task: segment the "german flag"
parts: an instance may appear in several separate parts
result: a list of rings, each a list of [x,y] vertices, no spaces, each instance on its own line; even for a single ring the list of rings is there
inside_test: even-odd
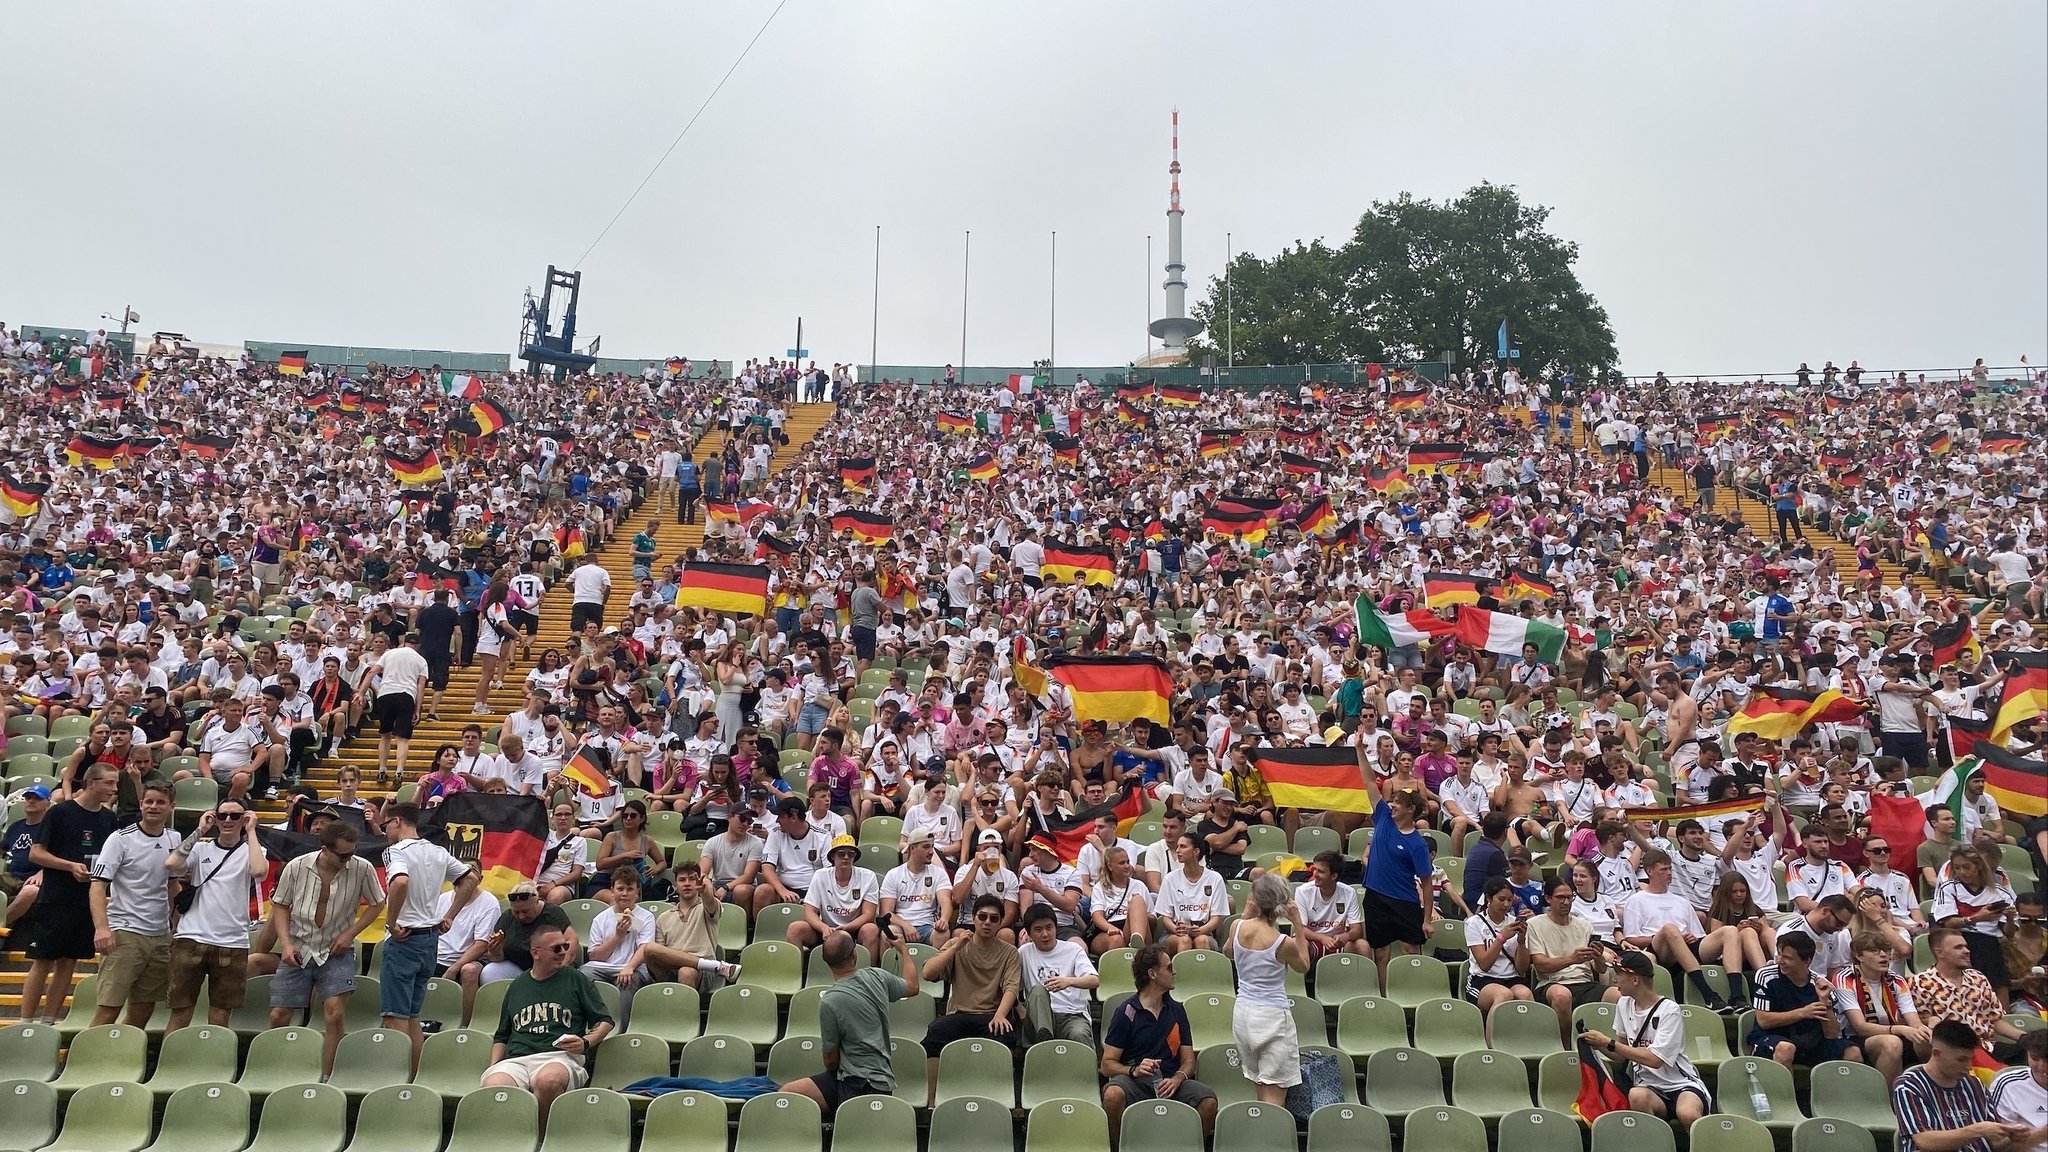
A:
[[[477,435],[485,437],[491,436],[509,426],[511,422],[509,413],[500,405],[490,399],[480,399],[470,405],[469,412],[479,428]]]
[[[1091,834],[1098,817],[1109,816],[1115,818],[1121,832],[1144,815],[1148,797],[1141,789],[1133,789],[1127,792],[1121,791],[1102,803],[1068,815],[1057,814],[1047,817],[1042,830],[1035,834],[1049,837],[1052,841],[1052,851],[1063,863],[1074,864]]]
[[[1741,425],[1741,416],[1730,414],[1718,414],[1697,418],[1695,422],[1696,433],[1699,439],[1711,443],[1732,432]]]
[[[1481,506],[1464,518],[1464,524],[1468,529],[1477,530],[1483,530],[1491,523],[1492,515],[1489,508]]]
[[[5,506],[19,521],[26,521],[37,514],[42,500],[50,487],[48,483],[27,482],[15,480],[11,477],[0,477],[0,506]]]
[[[848,509],[835,514],[830,519],[830,526],[835,533],[849,534],[859,543],[873,545],[885,543],[893,539],[894,525],[892,519],[869,511]]]
[[[565,558],[574,559],[586,554],[587,550],[582,529],[574,526],[559,528],[556,533],[557,547]]]
[[[1548,598],[1553,600],[1559,596],[1556,585],[1539,573],[1518,566],[1511,567],[1503,583],[1502,595],[1504,599]]]
[[[1941,431],[1925,438],[1921,442],[1922,448],[1931,455],[1939,456],[1951,451],[1952,441],[1949,432]]]
[[[343,388],[339,394],[338,407],[341,412],[351,414],[361,412],[363,405],[363,394],[360,389],[350,388]]]
[[[1065,544],[1055,542],[1044,545],[1044,556],[1041,566],[1041,576],[1045,582],[1066,585],[1077,582],[1104,587],[1113,586],[1116,566],[1114,552],[1108,547]]]
[[[1823,403],[1829,412],[1839,411],[1848,404],[1847,398],[1831,394],[1823,397]]]
[[[1199,437],[1198,450],[1201,457],[1207,459],[1219,457],[1228,453],[1233,445],[1233,435],[1226,430],[1209,429],[1202,432]]]
[[[708,501],[704,504],[707,522],[739,523],[738,509],[736,503],[728,501]]]
[[[651,422],[643,420],[635,424],[630,430],[630,434],[633,439],[644,442],[652,439],[654,432]]]
[[[74,435],[68,443],[66,449],[67,463],[73,466],[88,464],[97,469],[104,470],[116,467],[124,453],[126,442],[123,437],[105,437],[82,432]]]
[[[1752,732],[1769,741],[1783,741],[1796,735],[1810,724],[1847,721],[1860,717],[1864,706],[1836,690],[1830,689],[1817,693],[1784,687],[1767,687],[1758,691],[1727,724],[1729,734]]]
[[[1732,797],[1719,801],[1664,807],[1625,808],[1625,818],[1629,821],[1664,821],[1674,823],[1688,819],[1696,819],[1711,827],[1716,822],[1754,814],[1763,810],[1766,797],[1762,795]]]
[[[974,431],[974,421],[969,415],[953,411],[941,409],[937,414],[936,418],[938,430],[948,434],[967,434]]]
[[[1966,655],[1975,656],[1981,652],[1975,633],[1974,622],[1968,615],[1960,615],[1954,620],[1938,627],[1927,636],[1933,647],[1932,660],[1937,669],[1960,660]]]
[[[1391,394],[1388,401],[1388,409],[1397,412],[1416,411],[1424,407],[1428,397],[1427,389],[1398,391]]]
[[[237,437],[206,433],[187,433],[180,438],[179,449],[182,453],[206,459],[214,459],[232,450],[237,442]]]
[[[1336,523],[1336,517],[1331,504],[1327,497],[1320,497],[1296,516],[1295,523],[1299,530],[1307,535],[1316,535]]]
[[[283,375],[298,376],[303,375],[307,366],[308,354],[306,350],[280,351],[277,368],[278,372]]]
[[[1850,467],[1854,462],[1853,456],[1844,451],[1830,449],[1822,452],[1818,459],[1821,467],[1830,470],[1837,470]]]
[[[1992,733],[1994,740],[2002,741],[2011,730],[2019,724],[2048,712],[2048,651],[2027,651],[2013,654],[2007,664],[2008,674],[2002,685],[2002,695],[1994,717]]]
[[[1374,467],[1369,470],[1366,479],[1367,485],[1374,491],[1389,494],[1397,494],[1405,491],[1410,487],[1405,468],[1391,467]]]
[[[1154,385],[1149,382],[1145,384],[1130,384],[1121,386],[1116,389],[1115,395],[1119,401],[1138,402],[1148,401],[1154,397]]]
[[[1252,763],[1269,788],[1275,807],[1358,813],[1370,813],[1375,805],[1367,787],[1356,749],[1345,747],[1318,747],[1288,748],[1261,746],[1251,749]]]
[[[1115,418],[1120,422],[1141,427],[1148,426],[1150,422],[1150,416],[1133,406],[1127,401],[1119,399]]]
[[[669,357],[664,364],[667,375],[674,377],[682,375],[686,367],[686,363],[681,357]]]
[[[1046,672],[1069,690],[1075,716],[1082,721],[1125,722],[1142,717],[1162,726],[1171,724],[1172,677],[1163,662],[1147,656],[1078,656],[1056,655],[1045,660]]]
[[[1076,437],[1054,434],[1047,437],[1055,461],[1071,466],[1078,466],[1080,459],[1080,439]]]
[[[130,458],[140,458],[166,443],[167,439],[162,436],[130,436],[123,441],[123,456]]]
[[[385,450],[384,458],[394,477],[402,485],[411,486],[438,483],[446,477],[436,450],[430,448],[416,455],[411,455],[392,449]]]
[[[453,793],[427,812],[419,830],[422,838],[441,845],[452,856],[476,869],[486,890],[499,897],[507,894],[519,883],[532,880],[540,870],[547,834],[546,804],[539,797],[473,792]]]
[[[754,521],[776,511],[774,505],[766,501],[749,498],[738,502],[734,509],[738,522],[744,525],[751,525]]]
[[[982,453],[977,455],[968,462],[966,469],[968,476],[977,481],[985,482],[994,480],[1000,476],[1001,470],[993,455],[988,453]]]
[[[1297,476],[1319,476],[1327,469],[1327,462],[1288,452],[1283,452],[1279,454],[1282,473]]]
[[[1365,531],[1357,521],[1353,520],[1342,525],[1323,542],[1329,548],[1348,548],[1360,545],[1365,540]]]
[[[1984,436],[1979,442],[1979,454],[2008,455],[2017,454],[2024,450],[2026,443],[2025,437],[2011,433],[1995,433]]]
[[[2005,813],[2034,817],[2048,816],[2048,761],[2024,758],[1992,742],[1982,741],[1975,746],[1974,754],[1980,758],[1980,771],[1986,782],[1986,789]]]
[[[1992,724],[1992,720],[1953,715],[1945,717],[1948,728],[1948,736],[1952,759],[1959,761],[1976,754],[1977,743],[1989,740]]]
[[[1304,446],[1315,442],[1321,434],[1313,429],[1300,429],[1281,427],[1275,429],[1276,440],[1281,444],[1293,447]]]
[[[316,412],[329,406],[333,403],[332,391],[323,387],[308,392],[300,392],[296,394],[300,404],[309,410]]]
[[[1156,517],[1148,520],[1141,533],[1143,539],[1149,542],[1163,541],[1167,535],[1164,523]]]
[[[1197,388],[1185,386],[1168,385],[1159,387],[1158,392],[1160,400],[1170,406],[1186,408],[1197,407],[1201,401],[1201,394]]]
[[[838,463],[838,472],[841,483],[847,489],[864,492],[872,491],[876,470],[875,458],[871,456],[841,457]]]
[[[1269,529],[1269,518],[1264,513],[1250,510],[1228,510],[1218,506],[1204,515],[1201,522],[1204,531],[1226,538],[1240,538],[1249,543],[1257,543],[1263,541]]]
[[[365,392],[363,399],[363,406],[365,411],[374,414],[380,414],[388,411],[390,407],[389,400],[382,393],[372,392]]]
[[[52,403],[62,404],[76,400],[82,395],[83,389],[81,384],[62,378],[52,381],[48,389],[48,396]]]
[[[424,379],[422,371],[415,367],[411,367],[394,373],[387,377],[390,383],[401,385],[412,385],[420,383]]]
[[[130,398],[130,392],[118,389],[102,392],[97,395],[97,404],[100,409],[108,411],[122,411]]]
[[[1251,511],[1265,515],[1269,520],[1274,517],[1285,502],[1276,498],[1262,498],[1234,495],[1220,498],[1215,506],[1226,511]]]
[[[1778,423],[1791,424],[1796,423],[1801,419],[1803,414],[1797,410],[1780,406],[1773,406],[1765,410],[1765,416],[1769,419]]]
[[[744,615],[765,616],[769,586],[769,570],[764,565],[741,565],[691,562],[686,564],[678,582],[675,604]]]
[[[1425,602],[1430,609],[1440,609],[1451,605],[1476,604],[1490,589],[1492,581],[1477,575],[1434,571],[1426,573],[1424,582]]]
[[[756,559],[773,561],[785,565],[796,550],[793,544],[769,533],[763,533],[757,540]]]
[[[1419,474],[1426,474],[1441,471],[1454,471],[1463,458],[1465,451],[1465,445],[1453,443],[1419,443],[1409,446],[1406,455],[1406,467],[1408,471]]]

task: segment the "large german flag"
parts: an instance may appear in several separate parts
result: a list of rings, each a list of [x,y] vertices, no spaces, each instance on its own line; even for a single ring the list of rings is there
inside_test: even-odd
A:
[[[1300,531],[1307,535],[1315,535],[1336,524],[1336,517],[1331,504],[1327,497],[1320,497],[1296,516],[1295,522]]]
[[[48,396],[52,403],[63,404],[76,400],[82,395],[83,389],[81,384],[65,378],[60,378],[51,383],[48,390]]]
[[[1235,434],[1229,430],[1221,429],[1206,429],[1199,435],[1198,448],[1200,456],[1205,459],[1219,457],[1229,452],[1235,441]]]
[[[1493,582],[1484,577],[1459,573],[1432,571],[1425,574],[1424,588],[1426,605],[1432,609],[1440,609],[1451,605],[1476,604],[1488,591]]]
[[[1836,470],[1850,467],[1854,462],[1854,458],[1845,451],[1834,450],[1830,449],[1822,452],[1818,459],[1822,468],[1830,470]]]
[[[1979,444],[1979,453],[2001,455],[2017,454],[2025,449],[2026,439],[2018,434],[2010,433],[1993,433],[1983,437]]]
[[[182,453],[206,459],[214,459],[232,450],[237,442],[237,437],[207,433],[187,433],[180,438],[179,449]]]
[[[308,361],[308,352],[304,350],[289,350],[279,352],[278,368],[279,374],[296,376],[304,374]]]
[[[18,481],[10,476],[0,476],[0,505],[4,505],[17,519],[24,521],[36,515],[43,497],[50,488],[50,484],[44,483]]]
[[[873,489],[876,470],[875,458],[871,456],[841,457],[838,464],[839,479],[845,488],[865,492]]]
[[[123,456],[126,445],[125,439],[121,437],[107,437],[81,432],[74,435],[67,444],[66,450],[67,462],[74,466],[88,464],[96,469],[104,470],[115,467]]]
[[[547,834],[546,804],[538,797],[461,791],[446,797],[426,814],[419,832],[423,838],[441,845],[453,856],[477,869],[485,889],[498,896],[506,895],[516,883],[532,880],[539,871]]]
[[[1151,419],[1149,415],[1125,400],[1119,399],[1116,412],[1116,419],[1120,422],[1140,427],[1145,427],[1149,425]]]
[[[1545,598],[1554,599],[1559,595],[1555,584],[1541,574],[1517,566],[1511,568],[1502,583],[1502,594],[1505,599]]]
[[[1375,467],[1369,470],[1366,479],[1368,487],[1377,492],[1395,494],[1405,491],[1410,487],[1405,468],[1395,467]]]
[[[1154,396],[1154,385],[1149,382],[1145,384],[1129,384],[1117,387],[1115,394],[1117,399],[1121,401],[1139,402],[1149,400]]]
[[[1989,739],[1992,723],[1990,719],[1978,719],[1973,717],[1952,715],[1945,717],[1952,760],[1959,761],[1976,754],[1976,745]]]
[[[1952,443],[1950,434],[1945,431],[1941,431],[1922,439],[1921,444],[1922,448],[1931,455],[1944,455],[1951,449]]]
[[[721,612],[760,616],[765,616],[769,585],[769,569],[763,564],[724,564],[691,562],[686,564],[678,582],[675,603],[679,606],[699,607]]]
[[[1362,813],[1373,811],[1373,797],[1367,788],[1356,749],[1344,747],[1285,748],[1262,746],[1251,749],[1252,762],[1266,783],[1276,807]]]
[[[1071,466],[1079,465],[1081,440],[1077,437],[1054,433],[1047,436],[1047,442],[1056,461]]]
[[[768,560],[785,565],[795,552],[795,545],[770,533],[763,533],[757,541],[756,559]]]
[[[2002,686],[2002,695],[1993,719],[1992,735],[1993,741],[2003,741],[2008,733],[2019,724],[2048,712],[2048,651],[2029,651],[2012,654],[2007,664],[2008,674]]]
[[[974,421],[968,415],[953,411],[941,409],[937,414],[936,419],[938,430],[948,434],[970,434],[974,429]]]
[[[492,435],[511,425],[510,414],[500,405],[490,399],[479,399],[471,404],[469,410],[479,429],[478,435],[487,437]]]
[[[437,451],[431,448],[415,455],[389,449],[384,452],[385,462],[399,483],[408,486],[432,484],[442,481],[445,476]]]
[[[1280,463],[1282,472],[1289,475],[1308,477],[1321,475],[1327,469],[1327,462],[1285,451],[1280,453]]]
[[[359,413],[363,407],[364,394],[359,388],[344,387],[339,394],[337,406],[341,412],[351,414]]]
[[[992,481],[1001,475],[1000,467],[992,454],[981,453],[972,458],[968,463],[965,470],[970,479],[982,482]]]
[[[1406,467],[1409,472],[1423,474],[1445,471],[1454,471],[1465,455],[1465,446],[1456,443],[1417,443],[1409,447],[1406,454]]]
[[[870,511],[848,509],[835,514],[830,519],[830,526],[835,533],[850,534],[857,542],[872,545],[885,543],[893,538],[894,524],[888,517]]]
[[[1741,416],[1730,414],[1718,414],[1697,418],[1695,422],[1696,435],[1700,440],[1711,443],[1732,432],[1741,425]]]
[[[1045,544],[1040,576],[1045,582],[1066,585],[1078,581],[1085,584],[1107,587],[1114,585],[1115,559],[1113,551],[1107,547],[1054,543]]]
[[[1695,819],[1710,827],[1716,822],[1756,813],[1763,810],[1766,797],[1762,795],[1733,797],[1719,801],[1666,807],[1625,808],[1625,818],[1629,821],[1666,821],[1674,824],[1687,819]]]
[[[1048,675],[1066,687],[1072,699],[1074,715],[1082,721],[1125,722],[1142,717],[1166,727],[1171,721],[1172,678],[1163,662],[1147,656],[1054,656],[1043,662]]]
[[[1863,711],[1863,705],[1832,688],[1818,693],[1797,689],[1774,686],[1760,689],[1727,724],[1728,733],[1753,732],[1767,740],[1780,741],[1792,738],[1810,724],[1829,722],[1845,722],[1859,717]]]
[[[1966,614],[1937,627],[1928,637],[1933,647],[1933,662],[1936,669],[1956,662],[1967,656],[1974,657],[1981,651],[1976,638],[1973,620]]]
[[[1161,401],[1171,406],[1189,408],[1198,406],[1201,401],[1201,395],[1198,389],[1192,387],[1168,385],[1159,387],[1158,394]]]
[[[1973,751],[1980,759],[1980,771],[1986,782],[1986,790],[2009,817],[2015,813],[2030,817],[2048,816],[2048,761],[2025,758],[1988,741],[1979,741]]]
[[[1419,410],[1425,406],[1428,396],[1426,388],[1393,392],[1389,397],[1388,406],[1392,411],[1401,412]]]
[[[1121,834],[1145,814],[1148,796],[1141,788],[1116,793],[1102,803],[1069,815],[1052,815],[1046,819],[1044,831],[1054,841],[1053,852],[1063,862],[1070,864],[1075,862],[1093,831],[1096,820],[1103,816],[1115,816]]]
[[[1297,429],[1282,426],[1275,429],[1275,437],[1280,444],[1296,447],[1307,445],[1318,439],[1320,432],[1314,429]]]
[[[1240,538],[1249,543],[1257,543],[1264,540],[1269,528],[1270,519],[1265,513],[1247,509],[1235,510],[1227,509],[1219,505],[1204,515],[1202,521],[1203,530],[1227,538]]]

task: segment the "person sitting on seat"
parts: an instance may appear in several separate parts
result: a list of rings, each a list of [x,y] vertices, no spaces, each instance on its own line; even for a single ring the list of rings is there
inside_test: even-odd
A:
[[[1173,1100],[1197,1109],[1206,1133],[1213,1133],[1219,1098],[1211,1087],[1193,1078],[1194,1049],[1186,1044],[1192,1028],[1184,1008],[1172,995],[1175,979],[1173,956],[1159,946],[1146,946],[1133,953],[1131,964],[1135,992],[1119,1005],[1107,1024],[1098,1071],[1106,1080],[1101,1099],[1107,1115],[1112,1149],[1119,1143],[1122,1114],[1128,1105],[1154,1099]]]

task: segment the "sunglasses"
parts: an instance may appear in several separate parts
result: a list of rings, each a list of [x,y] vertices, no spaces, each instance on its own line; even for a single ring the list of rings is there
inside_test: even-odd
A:
[[[1879,846],[1877,847],[1866,847],[1866,855],[1890,855],[1891,849],[1887,846]]]
[[[1000,923],[1002,916],[1000,913],[979,913],[974,916],[975,922],[988,923]]]
[[[247,814],[244,812],[216,812],[216,818],[222,820],[234,821],[243,819]]]
[[[558,955],[562,955],[571,952],[574,946],[570,943],[565,941],[547,947],[541,951]]]

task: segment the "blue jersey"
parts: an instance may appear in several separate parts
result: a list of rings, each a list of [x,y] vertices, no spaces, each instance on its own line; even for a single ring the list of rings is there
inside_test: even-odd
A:
[[[1374,808],[1374,834],[1364,874],[1364,887],[1390,899],[1419,904],[1418,881],[1433,874],[1434,868],[1426,838],[1419,830],[1402,833],[1398,828],[1386,801],[1379,801]]]

